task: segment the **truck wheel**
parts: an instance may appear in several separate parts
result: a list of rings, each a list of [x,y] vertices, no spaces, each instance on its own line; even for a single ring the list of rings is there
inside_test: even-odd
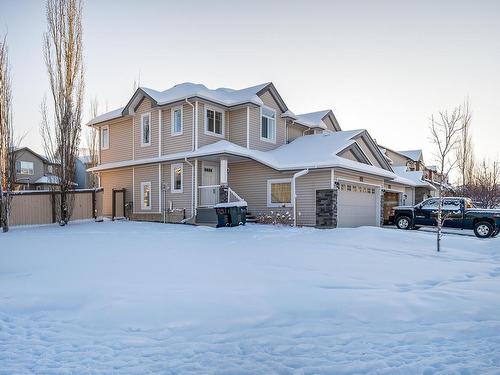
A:
[[[406,230],[411,229],[411,219],[407,216],[401,216],[397,218],[396,222],[396,226],[400,229]]]
[[[477,238],[486,238],[490,236],[494,233],[494,229],[490,222],[484,221],[479,221],[481,222],[477,222],[474,226],[474,232]]]

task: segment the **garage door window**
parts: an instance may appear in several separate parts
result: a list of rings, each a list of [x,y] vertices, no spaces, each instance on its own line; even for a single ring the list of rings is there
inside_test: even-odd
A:
[[[275,180],[268,180],[267,193],[267,203],[268,207],[289,207],[292,205],[291,198],[291,179],[277,179]]]

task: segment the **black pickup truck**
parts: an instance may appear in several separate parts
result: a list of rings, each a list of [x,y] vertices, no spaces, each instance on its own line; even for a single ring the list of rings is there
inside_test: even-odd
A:
[[[500,209],[483,209],[475,208],[470,198],[446,197],[443,198],[442,213],[445,218],[443,225],[445,227],[474,230],[475,235],[480,238],[495,237],[500,231]],[[414,206],[398,206],[394,208],[396,226],[400,229],[417,229],[421,226],[436,226],[439,202],[439,198],[430,198]]]

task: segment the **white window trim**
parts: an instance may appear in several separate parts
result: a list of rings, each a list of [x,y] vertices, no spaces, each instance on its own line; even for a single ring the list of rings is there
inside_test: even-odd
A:
[[[290,178],[285,178],[283,179],[275,179],[267,180],[267,207],[293,207],[293,197],[291,197],[291,202],[289,203],[272,203],[271,200],[271,188],[272,184],[277,183],[290,183],[291,186],[292,184],[292,179]]]
[[[109,125],[107,125],[102,127],[101,128],[101,149],[103,150],[107,150],[109,149],[110,141],[110,136]],[[104,145],[104,135],[103,137],[104,130],[107,130],[108,138],[108,140],[107,145]]]
[[[204,111],[204,134],[220,138],[225,138],[225,111],[222,109],[216,107],[210,106],[205,106]],[[215,133],[208,130],[208,124],[207,111],[211,110],[215,112],[220,112],[222,115],[222,134]]]
[[[152,202],[152,195],[151,182],[147,181],[149,182],[141,182],[141,198],[140,196],[141,202],[141,209],[144,210],[151,210]],[[148,186],[149,188],[149,206],[145,206],[144,201],[144,195],[145,187]]]
[[[177,106],[172,108],[171,111],[171,136],[178,136],[183,134],[183,106],[181,105],[182,106]],[[180,110],[181,116],[181,128],[180,132],[177,132],[175,131],[174,114],[176,110]]]
[[[266,106],[262,106],[261,108],[260,106],[260,129],[259,134],[260,140],[266,142],[274,144],[276,144],[277,130],[277,113],[275,109]],[[275,113],[274,122],[274,130],[273,139],[266,138],[262,137],[262,120],[263,114],[262,109],[264,108],[271,111]]]
[[[21,160],[16,162],[19,163],[19,172],[17,172],[17,163],[16,166],[16,172],[17,174],[26,175],[30,175],[30,176],[34,175],[34,162],[30,161],[24,161]],[[24,168],[22,167],[22,163],[31,164],[31,168]],[[28,172],[29,173],[23,173],[23,169]]]
[[[184,178],[183,173],[183,164],[181,163],[171,164],[171,193],[183,193],[183,187],[184,183],[183,182]],[[179,189],[175,189],[175,183],[174,185],[175,180],[175,176],[174,172],[176,168],[177,168],[180,167],[181,169],[181,188]]]
[[[140,137],[141,141],[141,147],[146,147],[151,146],[152,131],[151,114],[150,112],[146,113],[143,113],[141,116],[141,133]],[[150,118],[149,119],[149,142],[144,144],[143,139],[144,134],[143,129],[144,124],[143,120],[146,117]]]

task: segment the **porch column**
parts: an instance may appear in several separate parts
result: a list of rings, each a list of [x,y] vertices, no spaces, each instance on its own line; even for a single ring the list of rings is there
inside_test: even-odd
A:
[[[220,159],[220,181],[219,198],[219,202],[223,203],[228,202],[229,195],[228,186],[228,175],[227,171],[228,167],[228,163],[227,159]]]

